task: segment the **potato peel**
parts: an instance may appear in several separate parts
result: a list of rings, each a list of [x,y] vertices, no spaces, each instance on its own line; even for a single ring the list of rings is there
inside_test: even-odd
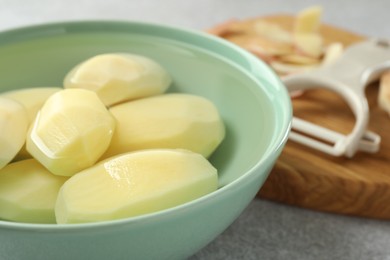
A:
[[[339,43],[330,43],[327,47],[321,34],[320,35],[321,18],[323,10],[321,6],[313,6],[300,11],[295,18],[294,23],[289,30],[288,30],[276,23],[272,23],[264,18],[259,18],[242,20],[232,19],[206,31],[210,33],[223,38],[245,49],[258,57],[267,63],[280,76],[284,76],[297,73],[302,73],[333,61],[339,57],[343,50],[343,46]]]

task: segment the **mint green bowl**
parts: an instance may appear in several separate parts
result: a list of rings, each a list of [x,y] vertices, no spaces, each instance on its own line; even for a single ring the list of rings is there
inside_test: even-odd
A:
[[[206,196],[179,206],[155,213],[126,219],[99,223],[64,225],[15,223],[0,221],[0,259],[15,260],[72,259],[109,260],[120,259],[184,259],[192,255],[213,240],[235,220],[255,196],[270,172],[286,141],[290,127],[292,110],[288,93],[275,74],[263,63],[245,51],[220,39],[202,33],[157,25],[129,22],[89,21],[51,24],[18,29],[0,33],[0,91],[22,88],[46,86],[61,86],[63,78],[72,66],[87,58],[100,53],[117,52],[129,52],[147,56],[155,60],[168,70],[175,82],[169,91],[191,93],[207,97],[217,106],[227,126],[226,139],[209,160],[219,171],[220,186],[218,190]]]

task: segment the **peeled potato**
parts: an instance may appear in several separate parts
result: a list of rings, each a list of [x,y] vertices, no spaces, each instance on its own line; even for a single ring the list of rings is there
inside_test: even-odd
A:
[[[88,167],[92,166],[105,151],[111,140],[115,126],[115,121],[102,102],[94,92],[82,89],[65,89],[54,94],[46,101],[29,130],[26,143],[27,151],[55,175],[70,176]]]
[[[200,197],[217,189],[217,171],[203,156],[189,151],[172,149],[159,149],[155,150],[145,150],[121,155],[102,162],[73,176],[64,184],[59,193],[55,209],[57,223],[73,223],[94,222],[124,218],[154,212],[178,205]]]
[[[23,106],[19,103],[13,100],[4,97],[0,97],[0,169],[2,168],[13,159],[20,150],[24,144],[26,139],[26,134],[28,126],[28,119],[27,114]]]
[[[11,221],[34,223],[55,223],[55,218],[54,209],[59,189],[68,178],[53,175],[43,166],[33,159],[29,159],[9,164],[0,171],[0,218]]]
[[[207,158],[214,151],[224,138],[225,131],[223,122],[215,106],[208,100],[202,97],[188,94],[166,94],[158,96],[151,97],[125,103],[112,107],[109,110],[118,123],[110,145],[103,157],[104,158],[126,152],[144,149],[157,148],[180,148],[190,150],[201,154]]]
[[[78,65],[69,72],[64,81],[64,88],[82,88],[95,91],[107,107],[125,101],[163,93],[169,86],[171,82],[169,74],[158,64],[154,61],[146,57],[130,54],[102,54],[91,58]]]
[[[55,93],[62,89],[58,87],[42,87],[38,88],[34,88],[20,89],[2,93],[2,96],[13,99],[13,100],[17,101],[24,106],[28,115],[29,121],[31,123],[33,122],[39,110],[50,96]]]
[[[3,93],[2,96],[12,99],[18,102],[23,105],[27,113],[28,118],[29,122],[29,126],[33,122],[39,110],[48,98],[53,94],[62,89],[58,87],[42,87],[40,88],[32,88],[15,90]],[[24,145],[17,155],[15,159],[19,160],[24,159],[31,158],[31,156],[26,149]]]

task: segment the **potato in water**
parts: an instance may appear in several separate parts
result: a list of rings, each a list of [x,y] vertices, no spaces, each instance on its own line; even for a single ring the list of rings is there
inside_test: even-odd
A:
[[[28,126],[28,117],[26,112],[23,106],[19,103],[11,99],[0,97],[0,169],[9,163],[16,155],[20,150],[24,144],[26,139],[26,134]]]
[[[102,102],[94,92],[82,89],[66,89],[58,92],[51,96],[46,102],[30,128],[26,142],[27,151],[50,171],[54,174],[64,176],[70,176],[88,167],[92,166],[105,151],[110,143],[115,127],[115,121]]]
[[[216,149],[223,139],[225,135],[224,125],[216,107],[208,100],[199,96],[187,94],[177,94],[167,94],[146,98],[124,103],[113,107],[109,109],[117,123],[115,132],[110,145],[106,152],[102,158],[107,158],[111,156],[126,152],[144,149],[157,148],[180,148],[190,150],[201,154],[206,157],[210,156],[212,152]]]
[[[14,100],[18,102],[24,106],[26,111],[28,115],[29,123],[31,123],[34,121],[37,114],[40,109],[49,97],[63,88],[58,87],[39,87],[37,88],[32,88],[20,89],[6,92],[1,94],[1,96],[9,98]]]
[[[196,199],[217,189],[217,170],[203,156],[189,151],[177,149],[157,149],[139,151],[120,155],[101,162],[96,165],[73,176],[64,184],[59,193],[55,209],[57,224],[94,222],[124,218],[153,212],[175,206]]]
[[[12,99],[18,102],[23,105],[27,113],[28,119],[28,123],[29,125],[34,121],[37,114],[40,109],[46,101],[51,95],[62,89],[58,87],[40,87],[38,88],[31,88],[21,89],[5,92],[1,96]],[[31,158],[31,155],[27,152],[25,144],[16,156],[14,160],[20,160],[24,159]]]
[[[0,121],[2,125],[0,139],[0,162],[4,168],[0,170],[0,219],[31,223],[57,223],[62,224],[106,221],[142,215],[173,207],[193,200],[218,189],[218,172],[207,159],[221,143],[225,136],[225,126],[216,106],[206,98],[190,94],[176,93],[164,94],[171,83],[171,77],[160,65],[146,57],[130,54],[102,54],[82,62],[69,72],[64,80],[65,88],[34,88],[11,91],[1,94],[10,98],[0,97]],[[26,150],[21,149],[24,143]],[[23,159],[30,156],[34,158]]]
[[[59,189],[68,178],[54,175],[34,159],[28,159],[9,164],[0,171],[0,219],[22,222],[33,223],[56,223],[55,218],[54,209]]]
[[[95,91],[106,106],[111,106],[124,101],[136,99],[158,94],[164,93],[171,83],[170,75],[157,63],[153,60],[146,57],[133,54],[104,54],[98,55],[87,60],[78,65],[68,73],[64,81],[64,88],[81,88]]]

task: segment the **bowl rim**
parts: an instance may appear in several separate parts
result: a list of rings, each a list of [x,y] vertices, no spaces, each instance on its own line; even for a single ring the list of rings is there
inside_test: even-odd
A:
[[[72,21],[68,21],[50,22],[19,27],[0,31],[0,46],[29,40],[33,37],[60,35],[65,35],[74,32],[86,31],[90,32],[94,31],[101,32],[108,28],[116,28],[116,30],[122,32],[131,27],[148,28],[149,30],[160,31],[158,36],[170,39],[165,33],[180,35],[180,40],[176,36],[172,39],[182,41],[186,38],[199,39],[199,41],[208,41],[204,45],[208,45],[208,47],[198,45],[200,42],[191,45],[202,48],[206,51],[212,52],[223,57],[224,51],[234,52],[244,59],[247,64],[245,71],[249,73],[260,83],[266,81],[275,88],[278,94],[282,109],[284,120],[280,120],[281,124],[280,130],[277,136],[258,161],[248,170],[240,176],[231,182],[221,187],[215,191],[196,199],[164,210],[127,218],[98,222],[71,224],[48,224],[12,222],[0,219],[0,229],[24,230],[41,231],[68,231],[86,229],[104,228],[109,226],[136,223],[142,221],[150,221],[150,219],[157,218],[168,215],[175,211],[181,210],[214,198],[225,192],[229,189],[236,187],[243,181],[250,179],[256,175],[256,170],[273,157],[277,158],[280,154],[287,140],[291,128],[292,112],[292,107],[290,98],[287,90],[279,78],[272,70],[269,66],[252,54],[238,46],[223,39],[202,31],[170,25],[165,25],[148,22],[121,20],[76,20]],[[227,60],[230,64],[237,65],[237,61]],[[243,69],[243,64],[239,64],[239,68]],[[209,43],[214,49],[210,51],[210,47]],[[190,43],[187,39],[183,42]],[[141,34],[143,29],[139,29]]]

